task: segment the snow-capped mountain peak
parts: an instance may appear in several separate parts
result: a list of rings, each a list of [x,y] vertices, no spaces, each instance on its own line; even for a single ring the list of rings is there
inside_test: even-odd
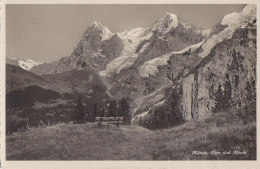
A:
[[[168,13],[165,14],[158,20],[152,25],[152,27],[151,31],[154,32],[158,32],[164,34],[170,31],[172,27],[173,28],[176,28],[178,26],[179,22],[178,16],[174,14]]]
[[[228,25],[230,27],[240,27],[245,25],[245,23],[253,19],[256,12],[256,6],[254,5],[247,5],[239,12],[234,12],[223,17],[222,21],[221,22],[222,25]]]
[[[97,27],[100,26],[104,26],[100,23],[102,22],[99,22],[95,21],[91,23],[91,26]]]
[[[41,63],[36,61],[30,60],[32,59],[22,60],[18,58],[11,59],[7,58],[7,63],[10,64],[15,65],[21,67],[21,68],[29,71],[30,69],[37,65],[43,64]]]
[[[103,41],[107,40],[113,36],[114,35],[107,27],[103,26],[101,22],[99,22],[95,21],[91,23],[87,30],[85,34],[85,36],[87,36],[92,32],[96,32],[96,31],[100,33],[98,34],[102,37],[101,41]]]
[[[223,41],[223,40],[232,38],[232,36],[235,30],[239,28],[243,28],[247,26],[249,22],[250,23],[253,22],[256,18],[256,6],[254,5],[247,5],[239,12],[234,12],[223,17],[223,18],[220,23],[222,25],[226,25],[227,27],[217,34],[210,37],[207,40],[202,46],[202,52],[198,55],[203,58],[207,56],[210,52],[213,47],[217,44]]]
[[[26,70],[29,70],[33,67],[37,65],[41,64],[41,63],[34,61],[30,59],[28,59],[24,61],[22,60],[18,60],[18,63],[20,67]]]

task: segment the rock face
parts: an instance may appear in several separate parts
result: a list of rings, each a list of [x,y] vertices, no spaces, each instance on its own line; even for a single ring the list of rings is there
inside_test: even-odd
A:
[[[97,70],[103,70],[108,62],[121,55],[124,45],[122,41],[118,35],[110,32],[109,30],[100,23],[94,21],[88,28],[72,53],[71,56],[62,58],[58,61],[52,62],[54,63],[43,64],[33,68],[31,71],[37,74],[47,74],[60,73],[68,71],[75,69],[83,69],[87,67],[91,67]]]
[[[254,88],[256,79],[256,73],[255,69],[256,65],[256,26],[249,25],[244,28],[237,29],[234,33],[231,39],[226,40],[215,46],[212,52],[201,62],[205,66],[201,67],[195,68],[191,74],[189,74],[187,78],[190,83],[189,88],[190,86],[191,90],[187,91],[192,97],[184,97],[186,101],[188,98],[191,103],[186,105],[184,108],[191,107],[191,110],[185,113],[192,115],[193,118],[204,118],[209,116],[212,112],[215,105],[214,93],[217,93],[218,87],[223,86],[223,90],[228,90],[225,84],[230,84],[231,95],[232,101],[231,106],[243,106],[251,100],[245,97],[255,92]]]
[[[65,57],[53,63],[35,66],[31,71],[41,75],[44,74],[53,74],[75,70],[88,69],[95,70],[99,75],[106,88],[108,95],[117,98],[128,97],[131,102],[131,109],[134,117],[148,115],[152,109],[167,104],[167,95],[173,88],[182,87],[183,92],[182,101],[183,112],[187,120],[196,119],[202,119],[208,117],[216,108],[216,93],[221,90],[222,94],[229,90],[229,94],[232,99],[231,106],[240,106],[250,101],[248,95],[255,92],[254,88],[256,79],[256,7],[253,5],[246,5],[241,12],[236,13],[232,13],[223,17],[223,19],[210,30],[200,30],[182,20],[176,15],[167,13],[158,20],[146,28],[137,28],[119,33],[112,33],[100,23],[94,22],[86,31],[77,46],[69,57]]]
[[[201,43],[197,45],[193,45],[190,49],[185,50],[180,54],[173,52],[163,56],[153,62],[151,60],[142,66],[144,71],[143,76],[152,76],[163,77],[167,77],[173,82],[172,87],[182,86],[183,90],[183,97],[182,104],[185,116],[187,120],[196,119],[203,119],[211,115],[216,107],[216,94],[220,87],[222,92],[229,91],[231,100],[228,104],[239,107],[251,101],[250,96],[255,95],[256,67],[256,20],[255,5],[247,5],[240,13],[233,13],[226,16],[220,22],[222,26],[218,26],[219,30],[214,32],[213,34]],[[155,67],[155,71],[150,71],[154,69]]]
[[[218,43],[208,52],[204,52],[203,49],[207,49],[203,45],[209,46],[207,41],[201,46],[202,51],[197,54],[204,57],[198,64],[190,70],[190,73],[183,78],[183,84],[186,85],[183,89],[186,96],[183,97],[184,108],[187,115],[187,119],[202,119],[210,116],[216,106],[216,100],[215,96],[218,89],[221,87],[222,91],[230,91],[230,95],[232,102],[228,103],[231,106],[242,106],[251,100],[245,97],[255,93],[256,70],[255,72],[256,65],[256,25],[255,6],[251,6],[247,5],[240,13],[233,13],[228,15],[223,18],[221,24],[224,25],[229,25],[225,29],[209,38],[208,40],[214,39],[225,39]],[[232,34],[225,37],[217,37],[219,36],[223,36],[223,32],[227,33],[229,30]]]

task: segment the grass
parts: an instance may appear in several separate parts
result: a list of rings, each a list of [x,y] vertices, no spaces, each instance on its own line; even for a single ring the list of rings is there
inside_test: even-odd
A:
[[[138,126],[121,126],[118,128],[115,126],[97,128],[97,124],[92,123],[80,124],[61,124],[53,126],[32,129],[7,135],[7,160],[256,160],[256,122],[252,120],[245,122],[239,118],[233,119],[224,118],[227,114],[215,114],[212,118],[202,121],[192,121],[170,129],[156,130],[152,131]],[[221,155],[210,154],[213,150],[221,152],[232,151],[230,155],[219,154]],[[208,152],[207,155],[192,154],[192,151]],[[246,152],[246,154],[232,154],[233,151]],[[239,110],[240,114],[244,111]]]

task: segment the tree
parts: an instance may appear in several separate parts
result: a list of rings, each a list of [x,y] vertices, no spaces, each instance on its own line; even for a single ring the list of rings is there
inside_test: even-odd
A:
[[[184,122],[182,106],[181,101],[182,103],[182,96],[183,92],[182,90],[182,86],[180,86],[179,91],[175,88],[172,92],[171,94],[169,103],[170,107],[170,112],[168,118],[171,124],[171,126],[175,126],[180,124]]]
[[[151,110],[145,119],[141,119],[139,124],[149,129],[160,129],[167,128],[179,125],[183,123],[184,121],[182,107],[182,103],[181,105],[183,91],[182,90],[182,86],[180,86],[179,91],[177,88],[173,89],[172,93],[170,95],[167,100],[169,100],[162,106],[158,107]]]
[[[77,101],[76,113],[76,117],[75,120],[80,121],[78,120],[83,120],[84,116],[84,106],[83,105],[81,96],[80,96]]]
[[[126,124],[130,124],[131,120],[130,108],[130,104],[128,103],[127,99],[123,97],[123,98],[119,100],[119,103],[118,116],[122,116],[123,118],[123,123]]]
[[[253,79],[251,83],[248,81],[246,83],[246,99],[249,101],[256,100],[256,93],[255,82]]]
[[[218,85],[218,89],[214,95],[215,101],[215,107],[213,108],[213,112],[215,113],[219,112],[224,111],[232,107],[232,87],[230,82],[229,79],[225,82],[225,83],[223,87],[221,86],[223,85]],[[223,89],[224,87],[224,91]]]
[[[117,104],[116,100],[111,100],[109,104],[108,111],[108,116],[112,117],[116,117],[117,115]]]
[[[222,84],[218,85],[218,88],[215,94],[214,93],[215,103],[215,108],[214,106],[213,111],[214,113],[219,112],[223,110],[223,96],[222,85],[220,85]]]
[[[100,116],[98,105],[96,102],[93,106],[92,114],[96,117]]]
[[[104,117],[105,115],[105,108],[103,107],[101,107],[100,114],[101,117]]]

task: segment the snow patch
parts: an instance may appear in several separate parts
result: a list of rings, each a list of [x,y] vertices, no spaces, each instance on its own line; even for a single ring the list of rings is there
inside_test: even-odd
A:
[[[93,29],[96,29],[100,31],[100,36],[102,37],[101,41],[104,41],[109,39],[115,34],[113,33],[106,27],[101,24],[101,22],[94,21],[90,26],[87,31],[87,33]]]
[[[110,39],[114,34],[109,30],[105,27],[102,31],[101,37],[102,37],[101,41],[104,41]]]
[[[171,52],[166,54],[159,57],[155,58],[146,62],[141,66],[138,68],[139,74],[140,76],[145,77],[149,77],[149,75],[153,75],[154,76],[160,71],[156,68],[160,65],[167,65],[167,62],[172,54],[174,54],[174,52]]]
[[[142,113],[136,116],[141,117],[142,117],[146,116],[149,112],[150,111],[147,111]]]
[[[241,14],[236,12],[234,12],[232,13],[227,15],[222,19],[221,24],[223,25],[234,26],[234,27],[239,23],[240,17]]]
[[[235,30],[229,27],[228,27],[223,30],[223,31],[218,34],[214,35],[207,39],[207,40],[202,46],[202,51],[203,52],[199,53],[199,56],[203,58],[207,56],[210,52],[213,47],[217,44],[221,42],[226,39],[230,39],[232,37],[233,33]]]
[[[28,71],[34,67],[34,66],[42,64],[40,62],[34,61],[30,59],[25,60],[25,61],[15,58],[15,59],[12,60],[18,61],[17,62],[19,66],[20,67],[25,70],[29,70]]]
[[[205,41],[204,39],[203,41],[197,44],[190,46],[179,51],[176,51],[170,52],[166,54],[159,57],[157,57],[151,60],[147,61],[141,66],[138,69],[139,74],[140,76],[145,78],[149,77],[149,75],[155,76],[159,71],[158,68],[159,65],[165,65],[169,64],[167,62],[172,55],[175,54],[182,54],[188,51],[188,50],[192,50],[190,51],[193,52],[201,46]]]
[[[143,53],[147,48],[150,44],[151,43],[147,43],[144,45],[143,46],[139,51],[138,53]]]
[[[184,22],[180,20],[180,23],[187,29],[191,29],[193,27],[188,23]]]
[[[208,37],[210,35],[211,31],[211,29],[206,29],[202,30],[201,34],[204,36]]]
[[[162,106],[164,104],[165,100],[166,99],[162,100],[162,101],[155,104],[154,107]]]

